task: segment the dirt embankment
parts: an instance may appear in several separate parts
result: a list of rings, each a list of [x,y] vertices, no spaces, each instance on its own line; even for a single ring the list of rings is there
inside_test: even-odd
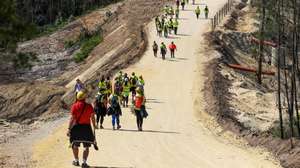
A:
[[[255,22],[253,18],[249,24],[245,24],[245,19],[249,20],[249,15],[253,15],[248,8],[242,10],[238,9],[235,13],[243,14],[236,17],[233,15],[227,19],[223,26],[219,27],[217,31],[207,35],[207,41],[211,41],[211,47],[221,54],[221,58],[215,59],[208,64],[208,69],[214,71],[207,71],[208,77],[205,89],[205,93],[209,100],[215,100],[208,102],[207,110],[211,115],[215,116],[220,125],[229,130],[246,139],[251,146],[261,146],[266,148],[276,156],[284,167],[291,168],[300,168],[300,141],[293,138],[294,147],[292,150],[289,138],[284,140],[274,136],[271,130],[278,122],[278,117],[276,103],[276,82],[273,76],[264,76],[264,85],[257,85],[255,74],[251,74],[239,71],[235,71],[226,66],[229,63],[239,64],[250,67],[255,66],[255,62],[248,47],[252,45],[247,41],[247,37],[251,30],[255,30],[251,24]],[[273,68],[266,64],[264,68]]]
[[[40,61],[35,64],[32,70],[28,73],[25,73],[20,77],[25,80],[21,83],[20,82],[1,84],[2,88],[0,92],[1,100],[0,118],[4,118],[10,121],[15,121],[20,122],[37,119],[42,114],[57,113],[61,111],[61,102],[60,98],[64,95],[63,100],[68,106],[73,100],[72,91],[73,88],[72,83],[66,86],[69,83],[74,79],[79,76],[91,91],[95,88],[96,80],[102,75],[110,75],[115,71],[128,65],[138,60],[147,46],[146,33],[143,26],[161,11],[161,7],[169,0],[159,1],[135,0],[130,1],[125,1],[91,13],[86,15],[71,23],[61,30],[49,36],[42,37],[19,45],[19,50],[26,52],[32,52],[37,53]],[[95,48],[87,59],[82,64],[75,64],[72,60],[72,55],[74,52],[68,50],[77,50],[75,49],[64,49],[64,41],[77,38],[83,25],[91,31],[100,26],[103,32],[104,37],[104,41]],[[110,15],[107,14],[110,10]]]

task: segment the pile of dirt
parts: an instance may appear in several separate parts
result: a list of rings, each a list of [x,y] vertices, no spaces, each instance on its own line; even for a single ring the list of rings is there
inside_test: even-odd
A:
[[[56,85],[51,85],[44,82],[24,83],[12,83],[5,85],[0,85],[0,91],[1,89],[0,98],[0,117],[9,120],[7,121],[12,121],[21,123],[26,124],[32,123],[32,121],[37,120],[40,116],[44,115],[46,116],[52,113],[58,114],[61,110],[60,109],[61,105],[59,103],[60,98],[65,92],[65,87],[60,87]]]
[[[251,27],[244,24],[235,24],[243,26],[242,32],[237,32],[230,30],[219,29],[219,31],[208,34],[206,38],[211,42],[211,46],[223,56],[221,58],[212,60],[208,65],[207,71],[208,77],[205,90],[206,97],[211,101],[207,105],[207,110],[211,115],[215,116],[220,125],[224,126],[224,129],[229,130],[244,138],[253,146],[261,146],[266,148],[276,156],[280,161],[283,167],[292,168],[300,168],[300,141],[297,139],[282,139],[274,136],[271,130],[278,121],[278,117],[276,103],[276,82],[273,76],[265,76],[263,81],[264,85],[258,85],[256,82],[256,75],[239,71],[235,71],[226,66],[229,63],[240,64],[246,66],[255,66],[255,61],[251,56],[248,49],[250,46],[247,41],[247,33],[251,31],[245,29]],[[252,14],[250,13],[242,16],[241,19],[247,17]],[[292,141],[295,147],[291,149],[291,141]],[[264,68],[271,68],[270,66],[264,65]]]

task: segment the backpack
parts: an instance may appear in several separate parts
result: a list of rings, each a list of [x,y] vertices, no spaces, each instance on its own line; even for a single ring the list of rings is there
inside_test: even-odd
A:
[[[111,100],[111,107],[115,109],[118,108],[118,107],[119,103],[118,105],[118,100],[117,96],[114,95]]]
[[[137,83],[137,81],[135,77],[132,77],[131,82],[132,85],[136,85]]]
[[[120,106],[118,102],[118,97],[115,95],[113,95],[111,99],[111,105],[108,109],[107,113],[108,115],[112,115],[116,114],[118,115],[122,115],[121,107]]]
[[[101,94],[97,96],[96,99],[96,103],[97,107],[102,107],[105,99],[105,96],[102,94]]]

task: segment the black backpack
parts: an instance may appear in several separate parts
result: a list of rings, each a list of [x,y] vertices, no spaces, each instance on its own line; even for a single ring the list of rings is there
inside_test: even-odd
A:
[[[132,77],[131,82],[132,85],[136,85],[137,83],[136,78],[134,77]]]

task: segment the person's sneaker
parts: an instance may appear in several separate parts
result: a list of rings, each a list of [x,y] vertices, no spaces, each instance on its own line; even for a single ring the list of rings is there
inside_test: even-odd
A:
[[[121,127],[121,125],[118,125],[117,127],[118,131]]]
[[[104,129],[105,128],[101,125],[100,124],[100,129]]]
[[[75,161],[75,159],[72,163],[73,166],[80,166],[79,161]]]
[[[82,168],[89,168],[89,165],[86,163],[82,163]]]
[[[113,126],[113,130],[116,130],[115,126]]]

